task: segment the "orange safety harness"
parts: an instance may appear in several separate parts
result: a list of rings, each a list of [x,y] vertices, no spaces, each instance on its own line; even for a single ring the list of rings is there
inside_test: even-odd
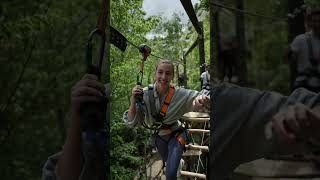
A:
[[[156,121],[153,125],[154,126],[148,127],[145,123],[144,126],[149,129],[155,130],[154,134],[157,134],[160,129],[169,130],[171,130],[171,127],[176,124],[167,124],[163,123],[164,118],[168,110],[168,108],[175,92],[175,88],[174,85],[170,84],[169,90],[161,107],[160,112],[156,112],[155,103],[154,91],[154,87],[153,84],[148,86],[148,94],[150,102],[151,114]],[[184,146],[186,143],[186,141],[182,134],[183,134],[183,128],[181,127],[173,134],[177,139],[180,143],[180,144]]]
[[[161,138],[158,134],[159,130],[161,129],[170,130],[171,132],[171,127],[176,124],[164,124],[163,121],[166,114],[171,101],[175,92],[175,88],[174,85],[170,84],[169,90],[161,107],[160,112],[156,112],[155,104],[154,89],[154,85],[152,84],[153,85],[149,85],[148,90],[149,101],[150,101],[151,114],[156,121],[153,125],[154,126],[148,127],[143,121],[143,126],[149,129],[155,130],[152,136],[153,146],[157,146],[155,142],[156,141],[156,137],[158,137],[163,141],[167,143],[171,138],[175,137],[178,141],[183,147],[184,152],[185,150],[186,141],[188,141],[188,136],[186,140],[183,136],[184,131],[185,133],[185,128],[181,127],[173,132],[172,131],[172,135],[168,141],[165,140]],[[165,162],[163,159],[162,164],[162,170],[165,166]]]
[[[169,106],[175,91],[175,89],[173,85],[171,83],[169,89],[169,90],[164,102],[162,106],[159,114],[161,114],[159,115],[163,117],[161,118],[164,118],[168,109],[168,105]]]
[[[159,113],[156,110],[155,103],[154,90],[154,86],[153,84],[148,86],[148,94],[150,102],[151,114],[156,121],[151,127],[150,127],[145,124],[144,125],[146,128],[154,130],[165,129],[169,129],[170,127],[171,126],[163,123],[164,117],[165,117],[169,106],[175,91],[175,89],[174,85],[170,84],[169,89],[161,108]]]

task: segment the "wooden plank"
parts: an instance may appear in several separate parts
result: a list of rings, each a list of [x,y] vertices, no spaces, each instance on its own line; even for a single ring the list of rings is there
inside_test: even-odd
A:
[[[311,162],[304,162],[275,160],[259,159],[254,161],[240,165],[234,172],[238,174],[254,177],[264,177],[293,178],[297,178],[316,177],[320,177],[320,170]]]
[[[192,4],[191,1],[192,0],[180,0],[189,18],[198,34],[201,34],[202,30],[201,32],[201,27],[199,26],[199,22],[198,20]]]
[[[186,57],[198,44],[198,39],[196,39],[189,49],[185,52],[184,56]]]
[[[205,73],[205,66],[203,66],[205,62],[205,48],[203,28],[203,23],[201,22],[199,22],[200,30],[201,28],[201,32],[202,33],[198,34],[198,38],[199,46],[198,44],[199,54],[199,63],[200,65],[199,74],[200,72],[199,77],[204,71]],[[200,88],[202,88],[201,86]]]
[[[193,117],[202,118],[206,118],[210,117],[208,113],[200,112],[189,112],[185,114],[184,113],[183,117]]]
[[[206,179],[206,175],[204,174],[197,173],[186,171],[181,171],[181,175],[183,176],[194,177],[204,179]]]
[[[186,57],[187,56],[183,55],[183,69],[184,79],[185,77],[184,82],[184,86],[187,87],[187,80],[188,82],[187,73],[187,67],[186,60],[187,62]]]
[[[202,151],[189,149],[187,150],[183,153],[183,157],[194,156],[200,156],[202,153]]]
[[[209,147],[207,146],[202,146],[189,144],[187,145],[186,146],[187,149],[199,150],[204,152],[208,152],[209,151]]]
[[[215,13],[214,8],[212,4],[215,0],[209,0],[209,17],[210,31],[209,29],[210,35],[210,43],[209,47],[210,59],[210,78],[210,84],[212,85],[214,84],[214,80],[213,80],[215,76],[214,72],[218,72],[217,77],[219,77],[220,68],[219,63],[221,62],[216,61],[215,63],[215,56],[216,54],[218,58],[220,54],[216,52],[220,50],[219,41],[219,31],[218,12],[215,16]],[[208,179],[213,179],[213,173],[210,172],[210,167],[214,166],[213,165],[213,151],[209,151],[208,163],[207,172]],[[211,98],[210,100],[211,110],[213,107],[213,98]],[[210,147],[214,147],[213,145],[213,141],[210,141]],[[209,123],[212,128],[213,126],[213,120]],[[211,111],[211,117],[215,117],[213,115],[213,111]],[[215,36],[216,32],[218,34]],[[216,44],[217,42],[216,47],[215,46],[215,42]],[[214,69],[216,66],[216,70]]]
[[[193,133],[210,133],[210,130],[202,129],[187,129],[188,132]]]
[[[182,120],[186,121],[197,122],[209,122],[210,120],[210,118],[194,118],[196,117],[192,118],[182,117]]]
[[[149,179],[160,179],[164,176],[163,173],[163,169],[161,169],[162,165],[162,161],[161,157],[159,153],[158,153],[154,155],[147,164],[144,165],[146,166],[141,169],[145,174],[148,180]],[[137,180],[140,178],[136,177],[133,179]]]

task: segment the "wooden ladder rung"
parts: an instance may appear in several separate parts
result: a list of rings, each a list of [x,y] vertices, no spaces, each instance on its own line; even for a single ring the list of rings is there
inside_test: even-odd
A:
[[[187,129],[188,132],[193,133],[210,133],[210,130],[202,129]]]
[[[209,118],[210,116],[210,114],[209,113],[199,112],[189,112],[185,114],[184,113],[184,117],[192,117],[205,118]]]
[[[210,121],[210,118],[204,118],[190,117],[182,117],[182,120],[191,122],[195,122],[199,123],[208,122]]]
[[[207,152],[209,151],[209,147],[207,146],[202,146],[189,144],[187,145],[186,146],[187,149],[199,150]]]
[[[189,149],[185,151],[182,156],[185,157],[195,156],[199,156],[203,153],[202,152],[201,150],[195,150]]]
[[[197,173],[186,171],[181,171],[181,175],[184,176],[195,177],[203,179],[206,179],[206,175],[204,174]]]

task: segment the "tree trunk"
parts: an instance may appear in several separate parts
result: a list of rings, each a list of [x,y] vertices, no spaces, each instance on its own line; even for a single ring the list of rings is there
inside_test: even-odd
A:
[[[199,45],[198,43],[199,51],[199,56],[200,72],[199,70],[200,74],[200,75],[205,71],[205,67],[203,66],[205,62],[205,56],[204,41],[204,37],[203,22],[199,22],[199,23],[201,30],[201,34],[198,35],[198,38],[199,42],[198,40]]]
[[[247,82],[247,69],[245,56],[246,52],[246,45],[245,28],[244,13],[240,12],[236,12],[236,36],[239,49],[239,53],[238,56],[239,56],[237,69],[240,83],[241,85],[245,85]],[[244,4],[243,0],[235,0],[237,9],[244,10]]]
[[[304,15],[302,11],[299,12],[294,18],[290,18],[288,22],[288,43],[290,44],[296,36],[305,32],[304,23]],[[297,63],[289,59],[290,75],[290,86],[292,90],[293,88],[293,84],[297,75]],[[288,0],[288,12],[292,14],[296,10],[300,8],[304,3],[304,0]]]
[[[213,0],[209,0],[209,14],[210,38],[210,73],[211,95],[212,93],[213,85],[214,65],[216,66],[217,72],[218,72],[219,67],[215,61],[215,56],[214,49],[215,42],[219,42],[214,40],[217,36],[214,35],[218,32],[218,14],[214,12],[214,6],[211,4],[215,1]],[[210,168],[208,167],[212,167],[211,161],[212,163],[212,161],[210,157],[213,157],[212,151],[209,151],[209,158],[207,162],[207,170],[206,175],[207,173],[207,179],[212,179],[212,175],[210,172]],[[212,119],[213,115],[213,111],[211,109],[210,114],[210,127],[213,127],[214,125],[214,120]],[[210,107],[213,107],[213,98],[211,98],[210,103]],[[210,136],[210,145],[212,148],[212,136]]]
[[[216,65],[216,69],[215,73],[213,70],[215,70],[212,68],[213,75],[209,75],[212,77],[216,76],[220,79],[223,79],[222,75],[223,69],[221,57],[221,37],[219,21],[219,12],[217,11],[218,12],[213,12],[212,17],[212,38],[213,38],[212,43],[212,47],[216,46],[215,51],[212,49],[211,53],[213,53],[210,56],[214,57],[212,58],[216,57],[215,65]],[[215,55],[214,53],[216,53],[216,56]],[[212,82],[213,84],[213,81]]]
[[[187,82],[188,78],[187,78],[186,63],[186,56],[183,56],[183,68],[184,82],[184,87],[187,88]]]
[[[304,23],[304,12],[300,11],[297,15],[292,18],[289,19],[288,28],[288,41],[291,42],[295,37],[296,36],[305,32]],[[292,14],[296,10],[300,9],[301,6],[304,5],[304,0],[288,0],[288,12]]]

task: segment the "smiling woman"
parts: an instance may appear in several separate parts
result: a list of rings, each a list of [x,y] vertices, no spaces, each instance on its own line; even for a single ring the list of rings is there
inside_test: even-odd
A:
[[[172,63],[170,61],[166,60],[161,60],[157,66],[156,69],[155,79],[157,86],[158,92],[160,96],[160,100],[162,98],[162,94],[163,96],[168,90],[170,84],[173,79],[174,75],[174,67]]]
[[[157,148],[164,162],[166,162],[166,179],[171,180],[176,179],[177,171],[187,139],[187,134],[179,119],[186,113],[196,109],[204,108],[206,104],[208,104],[210,97],[203,95],[196,91],[182,88],[175,88],[171,82],[174,76],[174,67],[171,61],[165,60],[161,60],[156,67],[155,78],[155,83],[148,87],[144,88],[139,85],[135,86],[132,90],[131,100],[131,104],[128,110],[123,114],[123,119],[127,126],[132,127],[141,124],[147,128],[154,129],[153,140],[154,144]],[[137,97],[143,95],[143,102],[137,101]]]

